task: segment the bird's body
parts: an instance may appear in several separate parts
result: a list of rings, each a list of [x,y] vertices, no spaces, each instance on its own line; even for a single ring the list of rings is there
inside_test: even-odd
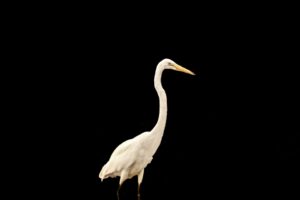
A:
[[[103,179],[110,177],[114,177],[119,176],[121,177],[120,184],[122,184],[123,180],[129,179],[137,175],[151,162],[153,154],[148,151],[147,138],[149,138],[149,132],[145,132],[141,134],[120,144],[113,152],[109,160],[103,167],[100,174],[100,178]]]
[[[173,61],[169,59],[163,59],[158,65],[156,69],[154,80],[154,85],[159,97],[159,117],[157,122],[153,129],[149,132],[145,132],[131,139],[127,140],[122,143],[115,149],[111,155],[109,160],[102,168],[100,172],[99,176],[102,180],[109,177],[114,178],[112,177],[120,176],[119,188],[126,179],[129,179],[135,176],[138,176],[138,197],[139,195],[139,188],[143,178],[144,173],[144,169],[152,160],[153,156],[158,148],[161,142],[163,135],[166,123],[167,117],[167,97],[164,89],[161,84],[161,77],[164,69],[171,69],[183,72],[194,75],[194,73],[178,65]]]

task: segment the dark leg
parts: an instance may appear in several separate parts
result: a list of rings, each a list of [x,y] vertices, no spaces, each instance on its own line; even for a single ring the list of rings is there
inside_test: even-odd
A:
[[[138,190],[137,197],[138,195],[138,200],[140,200],[140,186],[142,182],[144,173],[144,170],[142,170],[138,175]]]
[[[127,173],[126,171],[122,171],[120,176],[119,185],[117,192],[117,199],[119,200],[119,192],[122,185],[127,178],[128,178]]]
[[[119,200],[119,193],[121,186],[120,184],[117,190],[117,200]]]
[[[140,200],[140,184],[138,184],[138,193],[137,194],[138,200]]]

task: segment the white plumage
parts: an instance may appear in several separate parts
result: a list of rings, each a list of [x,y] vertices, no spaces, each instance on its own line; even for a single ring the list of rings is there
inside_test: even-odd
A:
[[[161,78],[162,74],[165,69],[170,69],[194,75],[194,73],[187,69],[177,64],[173,61],[169,59],[163,59],[157,66],[154,79],[154,85],[156,90],[159,97],[159,117],[157,122],[153,129],[149,132],[145,132],[131,139],[127,140],[122,143],[115,149],[111,155],[109,160],[102,168],[100,172],[99,176],[102,180],[110,177],[112,178],[118,176],[120,177],[119,184],[119,188],[117,194],[119,199],[119,190],[123,182],[127,179],[129,179],[135,176],[138,176],[138,197],[140,197],[140,185],[143,179],[144,172],[144,168],[150,163],[153,157],[161,142],[165,127],[166,123],[167,115],[167,97],[164,89],[161,84]]]

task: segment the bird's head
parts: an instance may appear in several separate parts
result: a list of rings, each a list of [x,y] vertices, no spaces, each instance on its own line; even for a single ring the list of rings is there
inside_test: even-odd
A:
[[[164,59],[158,64],[160,65],[165,69],[171,69],[177,71],[186,73],[192,75],[196,75],[193,72],[179,65],[170,59],[166,59],[168,58]]]

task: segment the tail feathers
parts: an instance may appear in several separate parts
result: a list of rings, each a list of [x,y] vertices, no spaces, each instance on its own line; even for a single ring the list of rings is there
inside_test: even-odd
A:
[[[106,167],[106,163],[102,168],[99,174],[99,178],[101,179],[101,183],[105,178]]]
[[[114,170],[110,169],[108,166],[108,164],[105,164],[102,168],[99,174],[99,177],[101,180],[102,181],[107,178],[110,177],[115,177],[115,175]]]
[[[114,177],[118,176],[118,172],[117,174],[116,171],[108,166],[108,164],[105,164],[102,168],[99,174],[99,177],[101,180],[102,181],[107,178],[109,177],[114,178]]]

